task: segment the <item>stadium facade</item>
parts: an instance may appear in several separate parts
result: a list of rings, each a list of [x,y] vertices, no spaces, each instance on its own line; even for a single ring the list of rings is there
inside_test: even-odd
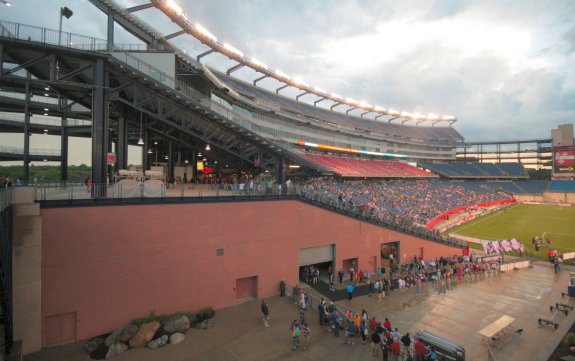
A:
[[[2,298],[6,344],[23,339],[25,353],[107,332],[153,310],[158,313],[189,311],[207,306],[226,307],[244,299],[279,295],[279,281],[297,284],[300,266],[330,262],[334,269],[375,269],[383,264],[385,247],[392,247],[400,263],[419,257],[461,254],[463,247],[400,228],[330,211],[298,199],[244,199],[240,202],[215,198],[205,202],[151,197],[150,202],[122,204],[120,197],[111,196],[107,177],[127,168],[128,145],[142,146],[142,170],[162,169],[164,180],[173,180],[185,166],[184,179],[204,173],[219,178],[232,174],[270,175],[274,184],[286,187],[287,177],[334,175],[358,179],[367,176],[382,178],[438,178],[437,174],[413,166],[417,163],[437,164],[456,160],[456,148],[465,145],[463,137],[453,128],[454,117],[410,114],[346,100],[305,85],[294,83],[211,39],[205,31],[195,37],[245,67],[248,62],[260,73],[318,97],[314,104],[304,103],[256,86],[232,77],[233,68],[224,73],[211,69],[173,46],[168,39],[132,14],[139,9],[125,9],[110,0],[89,0],[108,16],[108,39],[103,40],[3,21],[0,30],[2,131],[23,134],[25,141],[21,152],[4,150],[2,159],[24,159],[24,181],[28,181],[29,161],[48,159],[61,161],[61,181],[67,181],[68,136],[91,137],[93,188],[87,189],[87,201],[65,196],[52,203],[45,198],[45,189],[18,189],[3,206]],[[58,154],[37,154],[30,148],[29,137],[36,133],[60,134],[62,147]],[[114,24],[120,25],[145,44],[138,50],[114,44]],[[187,26],[186,16],[163,1],[154,0],[147,7],[156,7],[182,26]],[[510,176],[506,169],[493,178]],[[519,166],[518,177],[524,178],[524,169]]]

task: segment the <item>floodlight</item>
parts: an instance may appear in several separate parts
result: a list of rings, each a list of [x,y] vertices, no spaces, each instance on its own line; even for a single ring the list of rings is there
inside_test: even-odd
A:
[[[332,93],[331,96],[333,98],[339,100],[343,100],[343,97],[337,94]]]
[[[379,106],[374,106],[373,110],[377,112],[385,113],[386,111],[386,109]]]
[[[388,109],[387,113],[390,115],[399,115],[400,113],[400,112],[394,109]]]
[[[182,15],[184,12],[182,8],[173,0],[167,0],[166,2],[167,6],[175,12],[176,12],[177,15]]]
[[[73,11],[70,9],[66,7],[64,7],[60,9],[60,14],[68,19],[73,15]]]
[[[450,115],[446,115],[442,117],[442,119],[448,121],[454,120],[457,118],[454,116]]]
[[[435,114],[431,113],[427,115],[427,119],[430,120],[435,120],[439,119],[439,116]]]
[[[298,77],[295,77],[292,81],[296,84],[298,85],[307,87],[309,85],[306,83]]]
[[[234,47],[228,43],[224,43],[223,46],[225,49],[234,54],[240,57],[243,57],[243,53],[239,50]]]
[[[347,97],[346,102],[350,104],[357,105],[358,103],[358,101],[350,98],[348,98]]]
[[[259,67],[266,69],[268,69],[268,66],[257,59],[256,58],[252,58],[250,59],[252,63],[253,64]]]
[[[2,2],[5,6],[10,7],[12,6],[12,3],[10,1],[6,0],[2,0]]]
[[[359,103],[359,106],[363,108],[372,108],[372,106],[370,104],[363,100],[362,99]]]
[[[289,76],[280,70],[275,70],[275,74],[278,76],[282,77],[289,80],[290,78]]]
[[[404,118],[412,118],[412,114],[408,112],[402,111],[400,114],[401,117]]]
[[[197,23],[194,26],[194,28],[204,36],[210,39],[211,41],[216,42],[217,42],[217,37],[214,35],[201,25]]]
[[[313,87],[314,91],[319,93],[326,94],[326,91],[318,87],[314,87],[314,89]]]
[[[413,113],[412,117],[415,119],[424,119],[425,117],[426,116],[420,113],[416,112],[417,113]]]

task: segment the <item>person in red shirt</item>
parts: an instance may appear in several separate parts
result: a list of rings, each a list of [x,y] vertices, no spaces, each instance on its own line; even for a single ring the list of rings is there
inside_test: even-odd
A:
[[[385,318],[384,325],[383,323],[384,328],[389,329],[393,328],[392,327],[392,325],[388,318]]]
[[[424,361],[425,359],[426,348],[424,344],[419,340],[417,340],[417,341],[414,345],[416,360],[417,361]]]
[[[399,341],[396,339],[394,339],[392,344],[391,345],[391,351],[394,356],[396,361],[399,361],[400,351],[401,346],[400,345]]]
[[[371,317],[373,318],[369,321],[369,328],[370,334],[372,334],[374,333],[377,326],[377,322],[375,317]]]

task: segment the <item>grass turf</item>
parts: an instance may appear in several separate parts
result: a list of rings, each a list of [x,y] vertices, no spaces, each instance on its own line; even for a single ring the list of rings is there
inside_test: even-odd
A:
[[[524,243],[529,253],[541,259],[547,259],[547,249],[545,241],[537,253],[532,246],[532,237],[538,235],[552,240],[552,248],[561,253],[571,252],[575,251],[575,207],[547,205],[518,204],[507,208],[506,211],[485,216],[452,229],[451,233],[488,240],[501,240],[515,238]]]

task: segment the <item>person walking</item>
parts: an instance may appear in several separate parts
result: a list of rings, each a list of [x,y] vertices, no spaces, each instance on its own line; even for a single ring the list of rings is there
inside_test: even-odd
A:
[[[355,323],[351,320],[348,322],[347,335],[348,333],[349,343],[352,347],[354,344],[354,339],[357,332],[357,328]]]
[[[322,297],[318,306],[319,322],[319,323],[321,327],[324,323],[324,319],[326,311],[325,301]]]
[[[381,336],[379,333],[375,332],[373,332],[371,336],[371,342],[372,352],[372,356],[377,357],[378,357],[381,340]]]
[[[302,350],[309,350],[310,344],[311,344],[310,339],[311,335],[311,331],[307,323],[304,323],[302,327],[302,331],[304,336],[304,342],[302,348]]]
[[[401,345],[402,353],[405,354],[406,354],[410,347],[411,343],[411,339],[408,331],[404,336],[401,337]]]
[[[295,319],[292,323],[292,327],[290,328],[291,332],[292,340],[292,350],[295,351],[300,345],[300,330],[299,325]]]
[[[261,303],[261,311],[263,315],[263,321],[265,326],[268,327],[269,327],[269,308],[267,303],[265,299],[263,299]]]
[[[418,361],[424,361],[425,359],[426,349],[425,345],[421,340],[417,340],[414,345],[415,353],[415,360]]]
[[[354,287],[351,281],[350,282],[347,287],[348,299],[348,300],[352,300],[353,296],[353,293]]]

